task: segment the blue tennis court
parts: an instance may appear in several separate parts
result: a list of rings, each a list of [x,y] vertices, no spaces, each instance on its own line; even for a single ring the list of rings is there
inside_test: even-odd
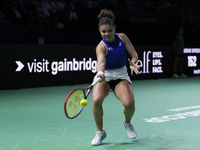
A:
[[[198,150],[200,146],[200,76],[177,79],[172,78],[152,80],[133,80],[132,86],[134,91],[136,102],[136,111],[134,116],[132,122],[137,132],[138,136],[135,140],[129,139],[122,124],[124,120],[123,112],[123,108],[120,102],[115,98],[114,93],[110,93],[104,103],[104,127],[107,133],[107,137],[100,146],[91,146],[90,142],[96,134],[96,128],[92,113],[92,104],[91,93],[88,98],[88,105],[79,116],[75,119],[70,120],[65,116],[63,107],[64,101],[68,93],[73,89],[79,87],[86,87],[90,84],[85,84],[70,86],[44,87],[40,88],[34,88],[14,90],[4,90],[0,91],[0,118],[1,122],[0,131],[0,150],[87,150],[162,150]]]

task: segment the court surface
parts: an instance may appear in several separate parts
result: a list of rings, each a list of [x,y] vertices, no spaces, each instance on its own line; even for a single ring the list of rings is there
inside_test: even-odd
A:
[[[115,97],[113,93],[108,96],[104,103],[104,127],[107,133],[107,137],[103,142],[101,146],[91,146],[90,143],[96,133],[96,129],[92,114],[92,106],[91,93],[88,98],[89,104],[77,118],[71,120],[66,118],[63,107],[65,98],[70,91],[78,87],[87,87],[89,84],[76,85],[72,86],[65,86],[9,90],[4,90],[0,91],[0,150],[199,150],[200,146],[200,76],[178,79],[138,80],[134,80],[132,86],[134,91],[136,102],[136,110],[132,122],[136,130],[138,135],[135,140],[129,139],[123,126],[122,123],[124,121],[123,108],[121,104]]]

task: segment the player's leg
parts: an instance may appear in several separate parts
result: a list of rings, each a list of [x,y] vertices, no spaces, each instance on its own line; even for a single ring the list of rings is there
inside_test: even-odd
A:
[[[124,107],[125,123],[130,123],[132,117],[135,111],[135,103],[134,96],[131,84],[126,80],[124,80],[122,81],[116,85],[115,89],[114,91],[116,96],[121,102]]]
[[[98,131],[102,131],[103,127],[103,111],[102,104],[105,98],[109,93],[110,88],[108,84],[106,83],[108,82],[102,82],[104,83],[99,83],[94,87],[92,95],[93,103],[92,107],[93,113],[94,118],[96,123],[97,129]]]
[[[183,73],[183,69],[184,57],[180,57],[179,64],[179,68],[181,76],[182,75],[185,75]]]
[[[94,138],[91,143],[93,145],[100,145],[103,139],[105,139],[106,135],[106,133],[103,128],[103,111],[102,104],[105,98],[108,94],[110,90],[110,87],[107,82],[101,82],[103,83],[99,83],[94,87],[92,96],[93,102],[92,108],[93,112],[93,114],[97,129],[97,132]]]
[[[184,74],[183,66],[184,62],[184,57],[182,56],[181,55],[179,63],[180,77],[185,78],[188,76]]]
[[[172,77],[176,78],[180,77],[177,75],[177,69],[180,59],[180,57],[176,56],[174,61],[173,68],[173,76]]]
[[[114,91],[116,96],[121,102],[124,107],[124,111],[125,119],[124,124],[123,122],[125,128],[127,129],[127,133],[130,138],[136,138],[137,135],[132,124],[131,125],[131,120],[133,115],[135,111],[135,101],[133,92],[131,84],[126,80],[122,80],[124,81],[119,82],[116,86]]]

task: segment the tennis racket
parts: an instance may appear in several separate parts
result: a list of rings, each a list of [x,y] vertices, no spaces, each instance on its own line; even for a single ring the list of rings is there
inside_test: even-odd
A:
[[[86,99],[91,91],[95,85],[99,82],[100,78],[97,78],[89,87],[85,88],[77,88],[71,91],[66,98],[64,104],[64,110],[66,115],[69,119],[73,119],[75,118],[82,112],[83,108],[80,104],[80,102],[82,99]]]

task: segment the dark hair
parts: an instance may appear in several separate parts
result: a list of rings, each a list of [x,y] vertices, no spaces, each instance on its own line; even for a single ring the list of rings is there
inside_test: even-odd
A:
[[[101,25],[112,25],[116,30],[116,26],[114,22],[115,20],[115,16],[112,12],[112,11],[104,9],[103,8],[98,16],[99,22],[98,27],[99,29]]]

